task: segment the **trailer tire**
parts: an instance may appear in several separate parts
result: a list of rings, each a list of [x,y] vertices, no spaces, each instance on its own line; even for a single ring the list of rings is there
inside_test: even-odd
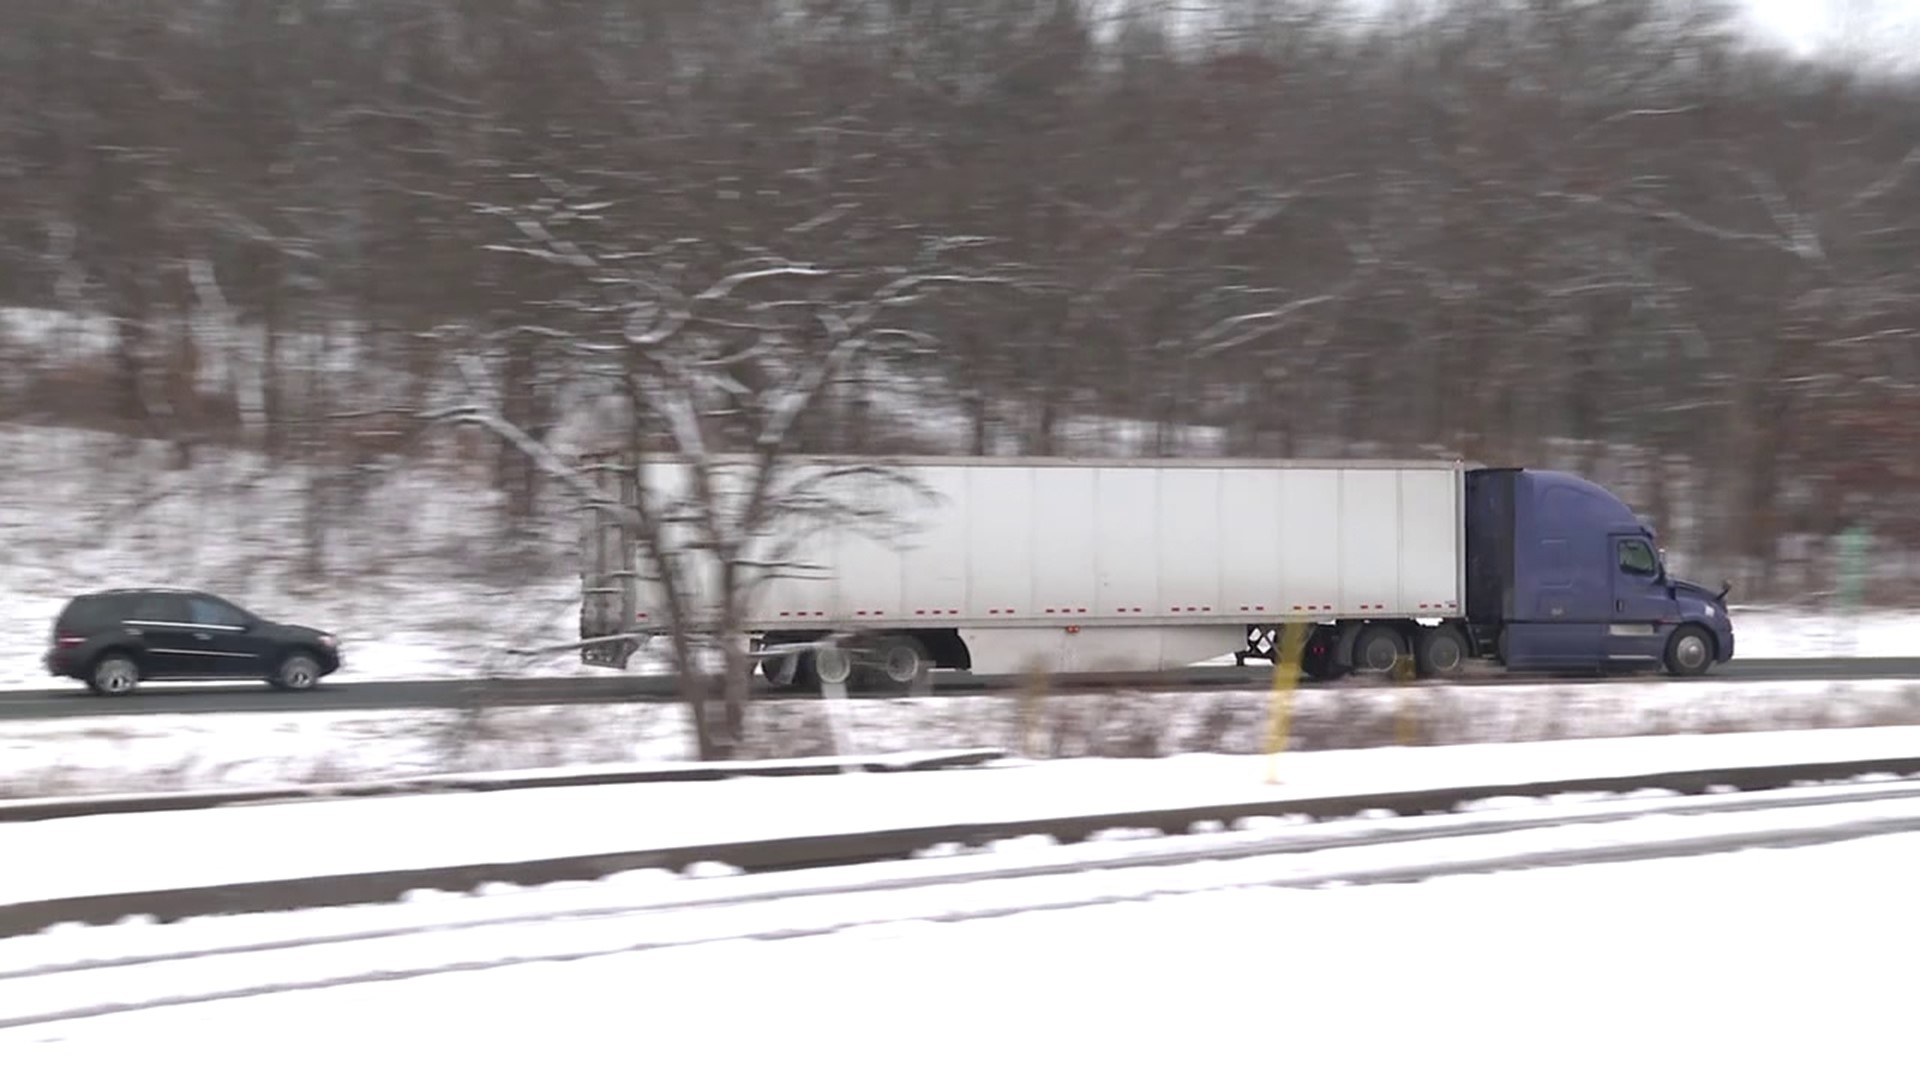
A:
[[[1356,674],[1392,676],[1400,661],[1407,657],[1410,650],[1404,636],[1394,627],[1382,624],[1365,626],[1355,638],[1352,648],[1352,669]]]
[[[918,694],[930,686],[932,664],[928,649],[913,635],[889,635],[876,640],[871,647],[872,661],[872,678],[878,689],[896,694]]]
[[[1456,677],[1462,673],[1470,651],[1466,636],[1456,627],[1444,624],[1436,627],[1424,628],[1419,632],[1415,646],[1415,659],[1418,674],[1423,677],[1446,678]]]
[[[847,649],[837,644],[821,644],[815,649],[804,654],[803,670],[809,688],[820,689],[831,686],[846,688],[851,680],[854,670],[853,658]]]
[[[792,654],[766,657],[759,662],[759,669],[762,677],[769,686],[781,689],[793,688],[800,680],[801,672],[798,657]]]
[[[1687,624],[1676,631],[1669,640],[1665,655],[1665,667],[1670,674],[1679,677],[1698,677],[1706,674],[1715,661],[1717,650],[1711,635],[1699,625]]]

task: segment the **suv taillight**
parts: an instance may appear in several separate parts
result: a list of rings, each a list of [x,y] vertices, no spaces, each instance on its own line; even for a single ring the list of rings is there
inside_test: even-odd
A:
[[[85,637],[69,634],[57,634],[55,638],[55,647],[61,649],[68,649],[77,647],[84,643]]]

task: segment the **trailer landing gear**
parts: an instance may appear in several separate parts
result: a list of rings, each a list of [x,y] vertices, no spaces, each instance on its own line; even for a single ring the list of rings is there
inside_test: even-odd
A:
[[[1341,672],[1335,660],[1335,649],[1338,639],[1338,632],[1334,627],[1317,625],[1312,627],[1303,648],[1300,660],[1302,673],[1307,677],[1316,681],[1325,681],[1337,677]],[[1253,626],[1248,628],[1248,647],[1234,655],[1236,666],[1244,667],[1248,659],[1277,663],[1277,651],[1281,628],[1276,626]]]

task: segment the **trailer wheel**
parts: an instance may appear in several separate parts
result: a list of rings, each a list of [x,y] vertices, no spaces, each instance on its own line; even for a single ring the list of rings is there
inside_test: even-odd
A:
[[[854,665],[851,654],[844,648],[835,644],[823,644],[805,654],[805,670],[809,676],[808,683],[816,687],[836,686],[845,687],[851,679]]]
[[[1362,629],[1353,645],[1353,670],[1360,674],[1391,675],[1402,658],[1406,657],[1409,651],[1406,641],[1396,628],[1385,625],[1372,625]]]
[[[1421,629],[1415,647],[1415,659],[1418,673],[1423,677],[1449,678],[1459,675],[1463,670],[1470,650],[1466,638],[1455,626],[1443,625]]]
[[[910,635],[889,635],[875,642],[872,647],[874,679],[883,690],[905,694],[918,693],[929,683],[932,665],[928,651],[917,638]]]
[[[1705,630],[1696,625],[1687,625],[1676,631],[1669,641],[1665,657],[1665,666],[1672,675],[1683,677],[1696,677],[1705,674],[1712,665],[1716,655],[1715,645]]]
[[[790,654],[766,657],[759,662],[760,675],[772,687],[785,689],[793,687],[800,679],[800,664],[796,655]]]

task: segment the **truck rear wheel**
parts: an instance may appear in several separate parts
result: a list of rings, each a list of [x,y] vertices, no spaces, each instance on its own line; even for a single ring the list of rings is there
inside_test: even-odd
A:
[[[1424,628],[1419,632],[1415,647],[1415,657],[1418,673],[1424,677],[1448,678],[1457,676],[1463,671],[1469,652],[1467,640],[1457,627],[1444,625]]]

